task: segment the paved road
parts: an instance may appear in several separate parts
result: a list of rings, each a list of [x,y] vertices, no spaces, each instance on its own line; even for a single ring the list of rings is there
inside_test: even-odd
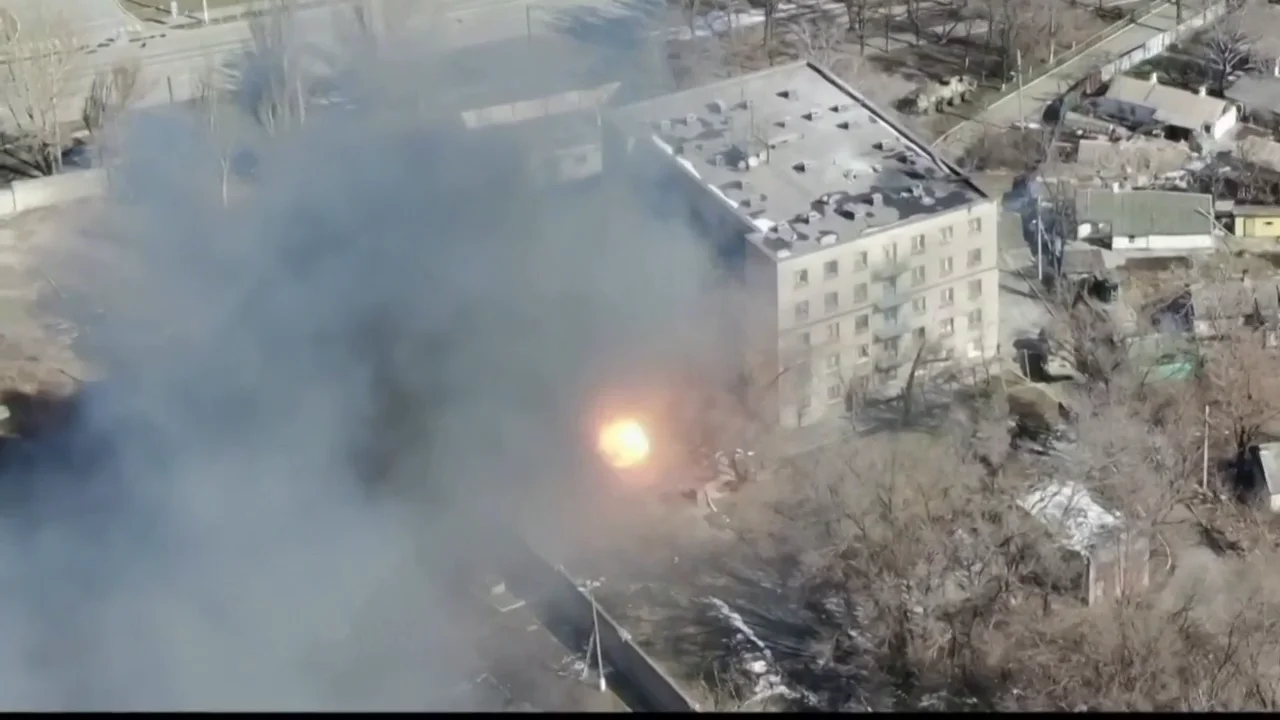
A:
[[[60,22],[65,21],[78,36],[92,45],[109,38],[122,37],[126,32],[140,30],[141,23],[123,10],[115,0],[0,0],[0,9],[16,19],[19,26],[35,27],[56,17]]]
[[[954,155],[959,155],[980,136],[985,126],[1006,128],[1028,117],[1039,119],[1045,108],[1098,66],[1141,45],[1154,37],[1175,27],[1177,15],[1176,5],[1171,2],[1158,6],[1136,23],[1116,31],[1096,45],[1024,87],[1020,104],[1016,94],[1008,96],[991,105],[977,117],[961,124],[938,140],[934,145]],[[1206,5],[1186,1],[1183,6],[1184,20],[1202,9]]]

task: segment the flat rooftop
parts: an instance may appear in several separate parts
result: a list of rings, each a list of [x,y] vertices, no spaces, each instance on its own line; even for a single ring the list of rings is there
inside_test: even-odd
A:
[[[735,209],[759,231],[753,240],[778,261],[856,239],[921,216],[942,213],[988,197],[956,168],[933,154],[924,143],[861,95],[816,64],[799,62],[664,96],[622,108],[611,117],[633,136],[649,135],[688,172]]]

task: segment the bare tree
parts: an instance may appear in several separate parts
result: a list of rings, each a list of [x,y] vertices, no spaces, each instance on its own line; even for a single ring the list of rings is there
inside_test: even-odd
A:
[[[81,118],[86,130],[93,136],[98,147],[99,159],[104,151],[103,130],[118,119],[132,101],[135,95],[140,74],[140,65],[136,62],[120,64],[100,72],[94,77],[84,101]]]
[[[78,43],[69,23],[60,15],[38,12],[25,17],[21,35],[4,46],[4,61],[0,79],[6,113],[0,120],[0,161],[8,171],[32,177],[56,174],[62,168],[62,155],[67,139],[65,125],[75,116],[63,113],[74,57],[78,50]]]
[[[310,78],[307,72],[304,41],[296,29],[294,0],[270,0],[262,5],[262,11],[248,20],[251,42],[240,70],[239,87],[242,101],[266,131],[273,135],[305,124],[310,89]]]
[[[842,29],[824,18],[807,14],[781,20],[777,34],[779,44],[784,52],[798,58],[811,60],[830,69],[838,75],[847,78],[854,68],[855,60],[845,49]]]
[[[874,5],[874,0],[840,0],[846,11],[847,33],[857,41],[860,53],[865,55],[868,41],[871,12]]]

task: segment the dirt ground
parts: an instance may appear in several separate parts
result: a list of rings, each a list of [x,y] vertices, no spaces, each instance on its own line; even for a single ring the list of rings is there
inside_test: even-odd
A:
[[[77,215],[84,209],[76,206],[53,211],[27,213],[0,223],[0,393],[14,391],[26,394],[46,393],[61,397],[72,392],[79,381],[91,379],[92,372],[76,354],[75,346],[81,331],[55,309],[68,290],[48,273],[47,253],[65,242]]]

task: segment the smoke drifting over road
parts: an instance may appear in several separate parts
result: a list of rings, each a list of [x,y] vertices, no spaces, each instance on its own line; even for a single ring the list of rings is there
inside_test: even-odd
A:
[[[453,568],[480,551],[484,521],[499,521],[534,498],[557,498],[581,481],[581,415],[603,383],[634,367],[681,363],[707,350],[695,309],[709,277],[709,262],[683,223],[683,207],[663,207],[661,217],[629,194],[604,188],[569,190],[543,188],[525,172],[527,151],[543,141],[536,130],[470,132],[436,121],[456,108],[404,102],[405,87],[445,86],[429,60],[360,63],[357,109],[311,113],[302,127],[276,135],[247,131],[237,147],[254,150],[256,174],[223,209],[218,189],[222,148],[203,119],[173,112],[129,121],[108,220],[88,239],[110,264],[55,269],[79,279],[102,318],[87,346],[109,379],[87,392],[70,431],[9,459],[0,529],[0,706],[12,709],[398,709],[458,707],[460,699],[446,692],[465,677],[474,628],[457,604]],[[535,64],[506,71],[537,73]]]

